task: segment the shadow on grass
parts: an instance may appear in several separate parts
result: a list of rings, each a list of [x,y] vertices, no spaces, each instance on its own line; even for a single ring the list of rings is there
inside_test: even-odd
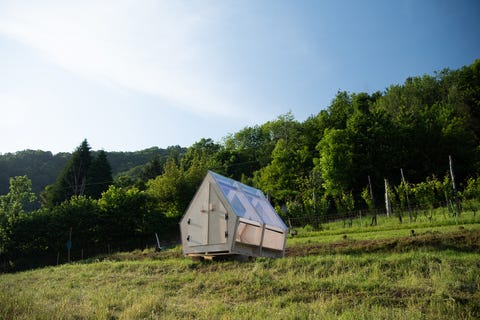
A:
[[[456,232],[442,233],[428,232],[416,235],[413,231],[412,236],[389,239],[371,240],[358,240],[352,239],[345,235],[338,242],[330,243],[309,243],[286,248],[286,256],[291,257],[312,255],[325,254],[337,254],[335,253],[348,254],[379,253],[397,253],[420,249],[436,251],[449,250],[453,250],[461,252],[480,252],[480,230],[469,230],[460,228]]]

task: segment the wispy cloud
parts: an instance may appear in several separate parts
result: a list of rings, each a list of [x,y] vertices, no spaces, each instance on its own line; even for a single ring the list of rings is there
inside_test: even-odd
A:
[[[181,2],[177,1],[153,1],[115,0],[117,1],[44,1],[40,2],[32,1],[12,2],[0,9],[0,33],[34,48],[51,62],[70,72],[105,85],[113,85],[155,96],[162,100],[165,104],[208,116],[235,117],[241,116],[239,106],[235,105],[236,88],[223,79],[204,71],[215,68],[215,54],[201,43],[207,39],[210,32],[214,32],[223,8],[206,1]]]

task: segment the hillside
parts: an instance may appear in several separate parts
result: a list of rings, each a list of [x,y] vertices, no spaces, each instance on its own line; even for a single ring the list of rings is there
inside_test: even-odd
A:
[[[0,275],[0,318],[11,319],[267,319],[420,319],[478,319],[480,312],[480,219],[472,212],[464,212],[461,219],[445,218],[443,212],[438,209],[432,221],[421,218],[416,222],[398,225],[394,218],[380,217],[378,227],[367,227],[361,219],[355,220],[349,229],[336,222],[323,225],[323,231],[314,231],[308,227],[298,230],[298,236],[288,239],[286,257],[276,260],[260,258],[253,261],[195,261],[182,257],[180,247],[174,247],[160,253],[148,250],[112,254],[70,264],[24,272]]]
[[[479,210],[480,186],[480,59],[455,71],[446,69],[433,74],[407,78],[404,84],[389,86],[384,92],[366,93],[338,92],[328,107],[299,123],[290,112],[263,124],[245,128],[227,136],[220,142],[203,138],[186,149],[177,146],[164,149],[152,148],[137,152],[93,152],[86,140],[71,154],[53,155],[47,152],[31,150],[0,156],[0,184],[6,184],[10,175],[24,175],[11,180],[11,186],[0,195],[0,258],[2,270],[16,271],[55,263],[67,240],[73,241],[75,254],[88,257],[117,250],[144,249],[155,241],[154,234],[167,241],[176,238],[178,222],[209,169],[261,190],[290,226],[301,227],[310,224],[315,228],[321,223],[342,219],[344,224],[360,213],[374,226],[377,214],[383,213],[386,202],[399,223],[415,220],[418,211],[428,217],[431,210],[441,207],[450,208],[445,214],[456,217],[464,210]],[[57,182],[36,198],[31,189],[37,193],[53,180]],[[68,162],[60,174],[54,172],[68,157]],[[117,179],[112,183],[111,168]]]
[[[26,175],[32,180],[32,189],[37,195],[48,185],[53,183],[70,157],[72,153],[61,153],[53,154],[49,151],[35,150],[25,150],[12,153],[0,154],[0,194],[5,194],[8,192],[9,180],[10,177]],[[166,159],[172,154],[176,153],[181,154],[185,152],[185,148],[177,146],[173,146],[166,149],[155,147],[133,152],[107,152],[107,157],[112,169],[112,173],[114,177],[123,173],[128,173],[128,171],[136,168],[139,172],[143,166],[156,157],[158,157],[161,163],[165,163]]]
[[[327,202],[326,208],[331,211],[332,203],[349,194],[354,197],[356,210],[366,207],[361,195],[370,176],[372,191],[378,199],[384,195],[384,178],[393,186],[398,186],[401,180],[400,172],[402,168],[406,181],[417,183],[433,177],[444,180],[449,169],[449,156],[453,158],[456,179],[460,189],[468,179],[478,177],[480,170],[480,61],[476,59],[471,65],[454,70],[445,69],[429,75],[408,77],[403,84],[385,85],[385,91],[372,93],[339,91],[328,106],[324,106],[302,122],[295,120],[292,113],[280,115],[274,120],[244,128],[231,134],[227,134],[220,144],[205,137],[187,148],[176,146],[160,149],[155,147],[135,152],[106,152],[114,177],[122,173],[138,177],[143,166],[155,157],[159,158],[160,168],[152,178],[161,173],[167,158],[173,157],[182,170],[210,169],[231,178],[251,184],[269,194],[273,204],[280,206],[287,203],[313,212],[311,197],[313,193]],[[33,191],[38,194],[45,186],[54,182],[70,155],[66,153],[54,155],[50,152],[28,150],[10,154],[0,155],[0,195],[8,192],[8,179],[13,176],[26,175],[32,180]],[[183,198],[174,200],[178,202],[185,202]],[[165,176],[174,175],[169,171]],[[197,175],[205,175],[205,170]]]

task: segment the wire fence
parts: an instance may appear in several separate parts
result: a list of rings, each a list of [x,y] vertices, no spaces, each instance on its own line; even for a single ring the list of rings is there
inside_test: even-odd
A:
[[[398,223],[409,222],[415,222],[420,218],[432,221],[435,212],[439,212],[443,220],[452,220],[457,219],[462,216],[462,212],[469,211],[475,219],[477,215],[477,211],[480,211],[480,202],[471,200],[460,203],[458,208],[453,202],[440,202],[430,206],[424,205],[415,205],[408,208],[403,208],[399,206],[393,206],[389,213],[385,208],[371,210],[367,209],[357,210],[347,212],[325,213],[315,213],[311,212],[298,215],[288,215],[284,217],[290,228],[300,228],[308,225],[316,229],[322,229],[322,225],[335,222],[343,222],[345,227],[352,227],[355,221],[357,224],[375,226],[385,222],[385,218],[397,219]]]

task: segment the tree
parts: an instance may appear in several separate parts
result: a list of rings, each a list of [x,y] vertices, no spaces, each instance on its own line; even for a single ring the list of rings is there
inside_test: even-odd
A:
[[[63,176],[60,177],[61,185],[65,191],[65,199],[69,199],[72,195],[76,196],[80,196],[84,194],[87,182],[88,175],[88,171],[92,162],[92,157],[90,151],[91,149],[86,139],[85,139],[72,155],[71,159],[69,163],[65,168]]]
[[[209,138],[207,139],[203,138],[187,149],[187,151],[182,159],[181,163],[183,167],[187,170],[192,164],[195,158],[199,159],[200,158],[206,159],[211,157],[213,159],[215,154],[221,149],[221,146],[213,141],[213,140]]]
[[[87,182],[89,168],[92,162],[92,157],[90,151],[90,147],[86,139],[85,139],[72,155],[68,162],[63,169],[61,173],[57,178],[56,182],[50,187],[46,188],[42,196],[42,201],[44,206],[51,207],[69,199],[73,196],[79,196],[84,195]]]
[[[0,216],[3,216],[0,221],[4,219],[11,220],[16,218],[24,212],[24,206],[36,200],[36,195],[32,191],[32,183],[30,179],[26,176],[18,176],[16,177],[10,178],[9,192],[5,195],[0,195]]]
[[[315,160],[315,170],[321,173],[324,188],[327,194],[336,197],[340,196],[346,190],[350,189],[353,163],[352,162],[352,147],[350,143],[348,134],[345,130],[335,129],[327,129],[323,138],[317,146],[320,157]]]
[[[268,137],[271,143],[272,149],[276,144],[278,140],[283,139],[287,145],[291,143],[298,143],[298,139],[300,138],[301,128],[299,122],[295,120],[294,116],[291,111],[287,113],[279,116],[276,120],[268,122],[262,125],[262,129]]]
[[[345,91],[339,91],[336,96],[333,100],[328,109],[329,113],[329,128],[340,129],[345,129],[347,121],[353,112],[354,108],[353,108],[351,95],[350,95]]]
[[[105,152],[103,150],[99,151],[97,157],[93,157],[90,147],[86,139],[85,139],[72,155],[60,174],[54,184],[47,186],[41,195],[42,205],[46,207],[52,207],[71,198],[73,196],[87,196],[95,198],[99,198],[102,192],[106,190],[113,182],[112,171]]]
[[[24,206],[36,200],[36,197],[31,188],[32,182],[27,176],[18,176],[9,179],[9,193],[0,196],[0,255],[2,255],[8,251],[12,242],[12,238],[14,235],[12,226],[24,217]]]
[[[228,135],[224,140],[224,147],[217,154],[217,159],[223,164],[223,170],[225,175],[237,180],[241,180],[242,176],[247,177],[253,177],[253,173],[269,163],[271,155],[270,142],[270,136],[262,127],[258,126],[246,127],[234,134]]]
[[[108,190],[102,194],[102,197],[98,200],[99,210],[99,231],[98,235],[102,243],[120,246],[124,248],[133,248],[143,244],[141,242],[141,237],[143,237],[146,226],[146,216],[150,214],[154,209],[154,203],[147,193],[134,187],[130,188],[120,188],[115,186],[111,186]]]
[[[157,199],[159,210],[169,217],[179,218],[183,213],[190,200],[188,198],[190,194],[185,173],[183,169],[176,164],[174,159],[168,159],[163,170],[163,174],[147,182],[147,188],[146,192]]]
[[[101,149],[93,160],[87,174],[87,187],[85,191],[85,195],[90,196],[97,199],[101,196],[102,192],[106,191],[113,182],[112,173],[111,167],[107,158],[107,154]]]
[[[148,162],[143,168],[140,175],[140,179],[141,179],[146,182],[147,181],[156,177],[162,173],[162,167],[163,167],[159,157],[157,156],[156,156]]]
[[[298,192],[298,178],[302,176],[301,171],[302,164],[301,157],[297,152],[288,147],[286,141],[282,139],[279,139],[272,153],[272,160],[270,164],[256,172],[254,178],[254,182],[256,186],[272,196],[276,200],[283,203],[288,200],[290,201],[294,199]]]
[[[329,128],[329,115],[327,110],[321,110],[317,115],[308,117],[301,125],[302,133],[302,144],[308,146],[308,150],[313,154],[319,141],[323,138],[325,129]]]

